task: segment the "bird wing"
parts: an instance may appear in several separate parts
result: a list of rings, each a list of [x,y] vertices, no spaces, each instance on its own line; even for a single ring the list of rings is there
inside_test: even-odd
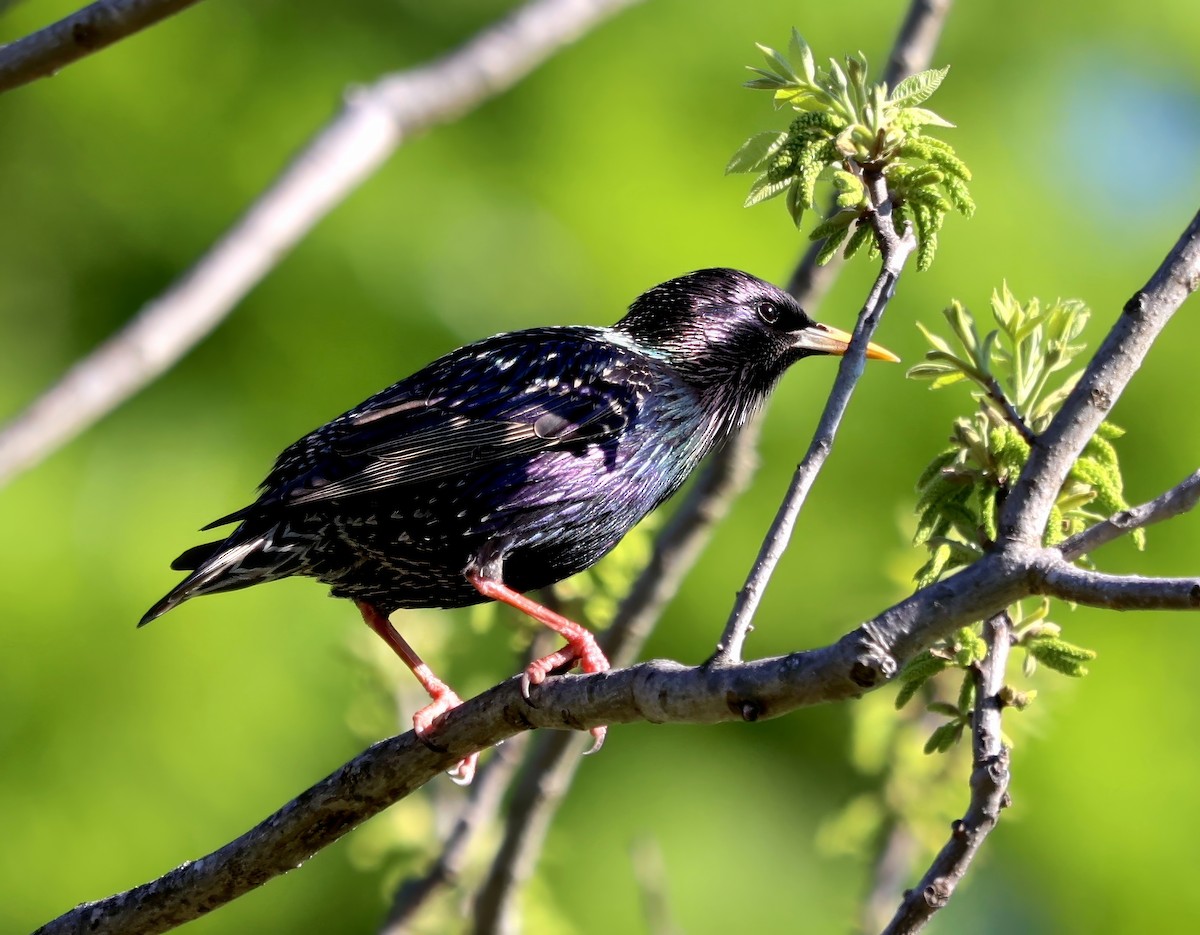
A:
[[[240,519],[262,506],[310,504],[453,476],[469,470],[554,449],[597,443],[618,436],[636,412],[639,390],[650,378],[646,362],[633,352],[600,339],[592,329],[539,329],[493,338],[459,350],[375,396],[294,444],[281,455],[257,504],[219,520],[217,524]]]

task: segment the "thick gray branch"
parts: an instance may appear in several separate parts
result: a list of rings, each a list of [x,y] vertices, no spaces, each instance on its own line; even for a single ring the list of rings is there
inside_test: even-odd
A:
[[[1122,313],[1052,422],[1038,439],[1021,474],[1010,491],[999,519],[1000,538],[1032,543],[1040,540],[1051,509],[1072,465],[1146,357],[1150,347],[1180,305],[1200,285],[1200,213],[1192,221],[1166,259],[1144,287],[1126,303]]]
[[[484,100],[506,90],[561,47],[579,37],[600,20],[638,0],[533,0],[445,57],[423,67],[388,76],[348,95],[341,113],[315,137],[227,234],[166,292],[146,305],[126,327],[82,360],[25,411],[0,430],[0,485],[57,449],[164,372],[216,326],[254,285],[322,218],[386,160],[399,145],[433,125],[453,120]]]
[[[1008,556],[991,556],[922,591],[822,649],[741,664],[692,667],[659,660],[595,675],[554,677],[537,690],[534,708],[521,697],[518,677],[502,683],[450,712],[436,732],[437,751],[417,741],[411,732],[375,745],[233,842],[194,863],[185,864],[154,881],[94,903],[85,904],[40,928],[39,935],[88,932],[92,935],[147,935],[164,931],[205,914],[297,865],[394,801],[404,797],[463,758],[529,728],[586,729],[596,725],[647,721],[653,723],[713,723],[776,717],[803,706],[849,698],[881,684],[896,671],[896,655],[905,655],[967,623],[991,615],[1029,591],[1024,570],[1042,555],[1040,550],[1023,563]]]
[[[198,0],[100,0],[61,20],[30,35],[0,47],[0,93],[42,78],[53,75],[64,67],[162,20],[194,4]]]

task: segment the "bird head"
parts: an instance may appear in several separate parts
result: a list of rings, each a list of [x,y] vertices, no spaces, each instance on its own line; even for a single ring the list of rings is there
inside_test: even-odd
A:
[[[665,360],[703,393],[718,392],[742,409],[755,408],[769,393],[784,371],[797,360],[812,355],[845,355],[851,335],[812,320],[793,297],[769,283],[744,272],[726,268],[699,270],[657,285],[638,297],[613,329],[631,339],[641,350]],[[866,357],[894,361],[900,359],[880,346],[869,344]],[[741,421],[746,412],[737,412],[736,421]]]

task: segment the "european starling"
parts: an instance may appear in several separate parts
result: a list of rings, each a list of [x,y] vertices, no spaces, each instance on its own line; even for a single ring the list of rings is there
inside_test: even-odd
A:
[[[812,321],[792,297],[758,278],[733,269],[705,269],[657,285],[636,299],[614,327],[543,327],[498,335],[453,351],[295,442],[280,455],[255,502],[204,527],[238,524],[228,537],[188,549],[171,566],[191,573],[141,618],[143,625],[190,598],[296,575],[312,576],[331,586],[333,596],[354,599],[364,619],[412,669],[433,700],[413,717],[420,736],[460,700],[419,658],[388,621],[399,608],[461,607],[492,599],[513,605],[565,637],[566,647],[529,665],[524,674],[524,688],[577,661],[584,672],[605,671],[609,664],[588,630],[522,595],[585,570],[610,551],[635,524],[678,490],[695,467],[760,407],[788,366],[804,356],[845,353],[849,335]],[[469,782],[475,757],[459,763],[458,778]],[[890,352],[870,344],[867,357],[896,361]],[[594,729],[598,747],[605,728]]]

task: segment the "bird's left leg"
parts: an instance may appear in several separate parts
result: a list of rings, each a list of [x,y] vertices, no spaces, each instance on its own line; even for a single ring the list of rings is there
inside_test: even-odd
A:
[[[439,718],[448,711],[462,704],[461,699],[450,687],[435,675],[429,667],[394,627],[386,615],[373,605],[365,601],[357,600],[356,604],[365,622],[401,659],[410,669],[431,698],[431,703],[417,711],[413,717],[414,731],[423,741]],[[449,774],[454,782],[463,785],[469,784],[474,776],[479,754],[475,753],[459,762]]]
[[[551,671],[578,661],[583,673],[605,672],[610,668],[609,662],[592,634],[584,627],[508,587],[494,578],[487,577],[474,569],[467,573],[468,580],[483,596],[509,604],[561,635],[568,641],[566,646],[529,664],[522,677],[522,693],[528,701],[530,686],[542,683]],[[605,725],[590,729],[595,741],[590,753],[602,747],[606,733]]]

